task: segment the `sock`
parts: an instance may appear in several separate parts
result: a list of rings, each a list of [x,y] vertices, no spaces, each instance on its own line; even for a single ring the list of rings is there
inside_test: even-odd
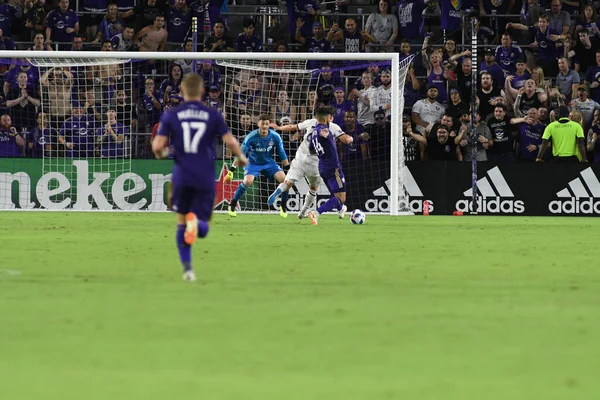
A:
[[[188,271],[192,269],[191,262],[191,247],[185,243],[184,236],[186,225],[184,224],[178,224],[176,232],[176,242],[179,253],[180,259],[183,266],[184,271]]]
[[[238,187],[235,192],[232,200],[230,204],[233,210],[235,207],[240,198],[244,195],[248,187],[243,183],[241,183]]]
[[[306,213],[313,204],[316,199],[316,192],[310,191],[309,191],[305,197],[304,203],[302,208],[301,213]]]
[[[289,189],[287,185],[286,185],[284,181],[283,183],[282,183],[278,186],[278,189],[282,190],[281,191],[281,193],[284,193],[288,191]]]
[[[317,209],[318,213],[321,214],[325,212],[330,211],[337,207],[338,209],[341,208],[342,203],[341,202],[337,197],[333,196],[327,201],[327,202]]]
[[[203,238],[206,237],[209,231],[209,224],[205,221],[199,220],[198,223],[198,236],[199,238]]]
[[[280,204],[283,209],[284,212],[287,212],[287,201],[289,196],[289,192],[288,191],[284,191],[281,196],[281,200]]]

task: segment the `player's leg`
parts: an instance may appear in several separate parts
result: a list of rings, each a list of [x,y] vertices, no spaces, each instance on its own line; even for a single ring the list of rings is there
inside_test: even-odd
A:
[[[287,218],[287,202],[289,193],[286,189],[281,195],[280,208],[280,216],[283,218]],[[285,185],[285,178],[286,178],[285,174],[277,164],[278,171],[274,171],[273,177],[277,183],[280,183],[280,185]]]
[[[236,190],[228,208],[229,215],[234,217],[237,215],[236,211],[236,207],[238,202],[243,196],[248,188],[254,183],[255,177],[259,175],[262,168],[262,166],[248,165],[245,169],[245,175],[243,181]]]
[[[189,234],[187,219],[191,208],[191,204],[193,196],[192,188],[173,185],[172,200],[173,209],[176,213],[176,219],[177,223],[176,232],[176,243],[180,259],[184,271],[183,280],[195,281],[196,279],[192,268],[191,259],[191,244],[193,240],[189,244]],[[186,232],[188,237],[186,242]]]
[[[317,225],[318,217],[322,213],[334,210],[335,209],[341,210],[343,205],[342,197],[345,202],[345,192],[346,192],[344,175],[340,169],[336,169],[333,173],[328,176],[324,176],[323,178],[327,183],[331,193],[334,195],[326,202],[315,211],[310,211],[309,216],[313,225]]]
[[[314,205],[316,203],[318,186],[321,180],[320,176],[318,176],[318,170],[316,175],[311,173],[310,175],[306,175],[306,178],[309,184],[309,190],[305,197],[303,205],[298,215],[298,218],[301,219],[308,217],[308,212]]]
[[[283,193],[289,191],[292,187],[302,176],[299,161],[295,159],[292,162],[289,170],[285,176],[284,180],[268,198],[268,205],[271,206],[275,203],[276,199]]]

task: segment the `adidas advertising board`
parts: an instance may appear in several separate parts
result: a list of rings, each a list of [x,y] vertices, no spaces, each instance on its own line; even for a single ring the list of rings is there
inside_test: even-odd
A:
[[[408,196],[404,202],[399,205],[400,210],[405,210],[407,209],[415,213],[422,213],[426,201],[429,205],[429,213],[433,214],[435,209],[433,200],[425,199],[422,191],[408,168],[406,168],[405,180],[403,183],[403,187]],[[373,198],[366,200],[363,209],[368,212],[389,212],[389,205],[391,189],[390,191],[391,179],[387,179],[382,186],[373,191]]]
[[[472,188],[463,192],[465,199],[458,200],[455,205],[456,211],[461,211],[467,213],[473,211],[480,213],[501,214],[521,214],[525,212],[525,205],[523,200],[516,199],[514,194],[498,166],[487,171],[486,176],[477,181],[477,203],[474,208],[472,198],[473,192]]]
[[[556,193],[558,199],[550,201],[548,205],[548,210],[553,214],[568,214],[600,215],[600,183],[592,168],[588,168],[580,172],[578,177],[572,180],[561,190]]]

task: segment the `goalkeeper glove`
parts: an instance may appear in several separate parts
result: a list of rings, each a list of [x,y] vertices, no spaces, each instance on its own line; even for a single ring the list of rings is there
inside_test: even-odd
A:
[[[233,164],[232,166],[231,164],[230,169],[227,173],[227,174],[224,178],[224,182],[227,183],[232,181],[233,180],[234,172],[236,169],[236,168]]]

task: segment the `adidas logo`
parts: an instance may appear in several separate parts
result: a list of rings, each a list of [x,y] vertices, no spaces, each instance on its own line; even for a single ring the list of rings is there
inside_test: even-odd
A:
[[[588,168],[580,172],[580,176],[569,182],[568,186],[556,193],[557,197],[568,200],[555,200],[550,202],[548,207],[550,212],[554,214],[558,214],[562,213],[569,214],[600,214],[600,183],[590,166]]]
[[[404,168],[406,172],[403,187],[408,195],[406,199],[402,199],[399,205],[399,210],[409,210],[415,213],[423,213],[423,204],[427,201],[429,204],[429,212],[433,214],[434,208],[434,204],[432,200],[425,200],[413,199],[414,197],[419,198],[423,198],[424,196],[419,186],[408,168]],[[391,179],[384,181],[384,185],[374,191],[373,194],[376,198],[367,200],[364,206],[364,209],[369,212],[389,212],[389,204]]]
[[[523,213],[525,209],[523,200],[515,200],[513,192],[498,167],[495,167],[487,171],[487,176],[482,178],[477,181],[477,185],[478,193],[476,211],[481,212],[504,214],[505,213]],[[473,204],[472,200],[466,200],[472,198],[473,192],[471,188],[462,193],[468,199],[458,200],[455,207],[457,211],[468,212],[473,211]]]

